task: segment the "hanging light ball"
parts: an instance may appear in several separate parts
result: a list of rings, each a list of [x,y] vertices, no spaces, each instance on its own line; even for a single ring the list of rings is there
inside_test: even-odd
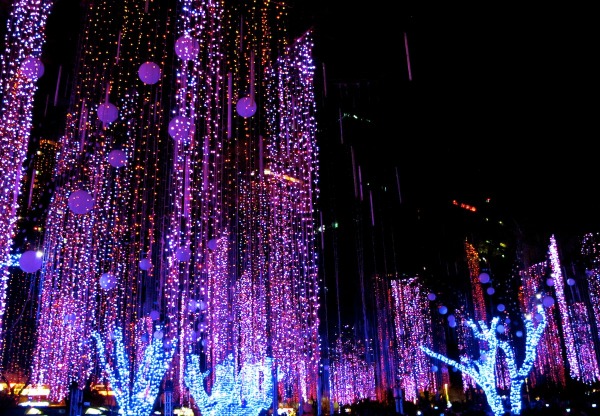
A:
[[[125,152],[121,150],[115,149],[110,152],[108,156],[108,161],[110,165],[116,168],[119,168],[125,166],[126,162],[126,156]]]
[[[112,289],[116,287],[117,283],[117,281],[116,277],[113,273],[109,272],[107,272],[102,274],[99,281],[100,285],[103,289],[107,291]]]
[[[448,311],[447,307],[445,306],[441,306],[438,308],[438,312],[443,315],[447,313]]]
[[[68,205],[71,211],[76,214],[86,214],[92,210],[94,202],[92,197],[87,191],[83,190],[78,190],[71,193],[68,200]]]
[[[186,143],[189,142],[190,131],[192,123],[190,118],[183,116],[175,116],[169,123],[168,130],[169,134],[174,140]]]
[[[40,59],[33,57],[28,57],[21,63],[20,70],[25,77],[31,81],[35,81],[39,79],[44,73],[44,66]]]
[[[176,54],[181,60],[186,61],[190,61],[196,59],[199,53],[199,44],[197,40],[192,37],[188,35],[184,35],[177,39],[175,46],[175,50]]]
[[[255,101],[251,97],[247,96],[239,99],[236,105],[236,109],[239,115],[245,118],[252,117],[256,113],[257,109],[257,105]]]
[[[484,284],[489,282],[490,281],[490,277],[488,273],[487,273],[484,272],[479,275],[479,281]]]
[[[428,298],[428,300],[433,301],[437,298],[436,297],[435,293],[430,292],[427,296]]]
[[[153,62],[146,62],[141,64],[138,70],[138,75],[141,81],[145,84],[151,85],[156,83],[160,80],[161,74],[161,69],[159,65]]]
[[[155,321],[159,319],[160,317],[160,313],[158,311],[154,310],[152,310],[149,315],[152,320]]]
[[[115,121],[118,117],[118,111],[117,107],[113,104],[109,102],[106,102],[99,105],[97,110],[97,114],[100,121],[101,121],[105,124],[109,124]]]
[[[19,265],[22,270],[27,273],[33,273],[39,270],[42,266],[42,261],[43,253],[36,251],[30,250],[24,252],[19,259]]]
[[[214,251],[217,247],[217,240],[215,239],[210,239],[207,244],[207,247],[212,251]]]
[[[567,283],[570,287],[571,286],[575,285],[575,280],[573,278],[569,278],[567,279]]]
[[[552,306],[554,303],[554,299],[552,296],[548,296],[548,295],[543,297],[542,302],[543,306],[547,308]]]
[[[175,257],[180,261],[189,261],[191,257],[191,250],[187,247],[180,247],[176,250],[175,255]]]
[[[143,270],[148,270],[150,269],[152,265],[150,260],[146,258],[144,258],[140,260],[139,265],[140,269]]]

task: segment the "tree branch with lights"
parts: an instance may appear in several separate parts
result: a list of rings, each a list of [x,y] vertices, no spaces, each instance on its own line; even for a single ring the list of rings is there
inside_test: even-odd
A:
[[[542,305],[537,305],[537,313],[533,316],[526,316],[524,321],[526,341],[525,350],[525,356],[520,366],[518,365],[513,345],[505,339],[499,339],[498,322],[500,317],[494,317],[489,326],[483,321],[476,322],[470,319],[465,322],[471,328],[474,338],[480,341],[479,357],[460,356],[460,362],[435,352],[422,344],[421,349],[430,356],[452,366],[473,378],[485,393],[489,405],[495,416],[501,416],[506,413],[498,389],[499,384],[497,379],[496,366],[499,350],[503,350],[510,377],[510,392],[509,397],[511,414],[518,416],[521,412],[521,391],[524,381],[531,370],[536,359],[537,347],[546,325],[546,317]]]
[[[123,414],[135,416],[148,416],[152,411],[159,392],[160,385],[171,363],[176,347],[175,343],[165,350],[162,338],[154,337],[152,341],[143,351],[141,358],[135,367],[136,372],[133,384],[131,384],[131,373],[129,365],[130,361],[126,352],[123,340],[122,328],[116,327],[113,333],[114,351],[114,359],[108,363],[105,343],[100,334],[95,331],[91,335],[96,341],[100,363],[108,377],[109,383],[114,393],[117,404]]]
[[[262,410],[271,407],[273,395],[272,358],[265,358],[261,363],[245,363],[238,373],[236,370],[236,364],[231,353],[222,363],[216,365],[214,369],[215,378],[209,396],[204,385],[204,381],[211,371],[202,372],[200,368],[200,361],[198,355],[193,354],[188,356],[184,376],[185,385],[190,389],[190,393],[203,416],[255,416]]]

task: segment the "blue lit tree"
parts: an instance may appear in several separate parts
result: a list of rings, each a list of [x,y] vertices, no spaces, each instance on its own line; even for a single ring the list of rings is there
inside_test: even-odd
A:
[[[185,385],[190,389],[190,393],[203,416],[257,416],[262,409],[267,409],[272,405],[273,393],[272,358],[266,358],[260,363],[245,363],[237,373],[236,366],[232,353],[225,360],[214,367],[214,383],[211,389],[211,395],[207,394],[204,381],[211,371],[201,372],[199,357],[195,355],[188,355],[184,377]]]
[[[176,347],[176,343],[165,349],[163,339],[154,337],[152,341],[143,351],[140,360],[135,364],[133,385],[131,380],[130,362],[123,341],[123,333],[121,328],[117,327],[113,332],[114,346],[114,359],[109,362],[107,360],[105,344],[99,333],[94,331],[92,335],[96,342],[100,363],[107,375],[111,387],[114,392],[116,402],[122,414],[136,416],[147,416],[151,414],[158,394],[160,385],[171,363]]]
[[[461,356],[459,362],[437,353],[425,346],[421,346],[422,350],[430,356],[458,369],[471,377],[483,390],[491,409],[496,416],[505,415],[505,410],[498,389],[498,384],[496,369],[496,362],[499,350],[503,350],[510,377],[510,392],[509,397],[511,414],[518,416],[521,412],[521,390],[527,376],[531,370],[536,359],[537,347],[546,325],[546,317],[542,306],[538,304],[535,316],[527,316],[524,321],[526,341],[524,358],[519,368],[512,344],[504,339],[499,339],[498,335],[502,332],[497,330],[499,317],[494,317],[489,326],[483,321],[476,323],[471,319],[465,321],[471,329],[475,338],[480,341],[479,357],[475,358],[465,356]]]

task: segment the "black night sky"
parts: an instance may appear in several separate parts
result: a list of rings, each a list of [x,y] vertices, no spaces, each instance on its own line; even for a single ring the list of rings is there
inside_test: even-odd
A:
[[[378,133],[353,143],[367,172],[386,178],[399,168],[404,202],[422,203],[440,198],[480,200],[488,196],[510,212],[522,226],[549,233],[578,233],[600,230],[600,219],[595,201],[597,175],[598,102],[600,65],[594,54],[600,29],[593,21],[593,11],[564,4],[513,4],[507,3],[459,4],[455,2],[439,4],[404,2],[393,9],[387,2],[360,3],[302,1],[316,25],[316,60],[325,64],[329,84],[358,82],[368,85],[369,105],[363,114],[375,123]],[[410,80],[406,60],[405,39],[410,59]]]

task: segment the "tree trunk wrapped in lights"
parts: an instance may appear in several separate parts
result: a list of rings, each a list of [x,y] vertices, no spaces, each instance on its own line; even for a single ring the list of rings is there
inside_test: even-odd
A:
[[[92,336],[96,340],[99,356],[99,360],[108,376],[109,382],[114,392],[116,401],[123,415],[148,416],[152,411],[159,392],[160,385],[169,367],[176,349],[176,341],[172,344],[165,343],[162,337],[153,337],[152,341],[143,351],[142,357],[136,365],[134,379],[132,384],[128,355],[126,351],[126,346],[123,340],[123,330],[118,327],[113,331],[114,345],[114,360],[108,361],[106,357],[106,350],[104,341],[98,332],[94,332]]]
[[[209,416],[255,416],[263,409],[267,409],[272,405],[273,397],[272,359],[266,358],[260,363],[244,363],[238,373],[236,370],[237,366],[232,354],[229,354],[225,360],[214,368],[215,380],[209,396],[204,386],[204,379],[208,376],[209,371],[201,372],[199,355],[190,355],[187,360],[184,377],[185,383],[202,415]]]

